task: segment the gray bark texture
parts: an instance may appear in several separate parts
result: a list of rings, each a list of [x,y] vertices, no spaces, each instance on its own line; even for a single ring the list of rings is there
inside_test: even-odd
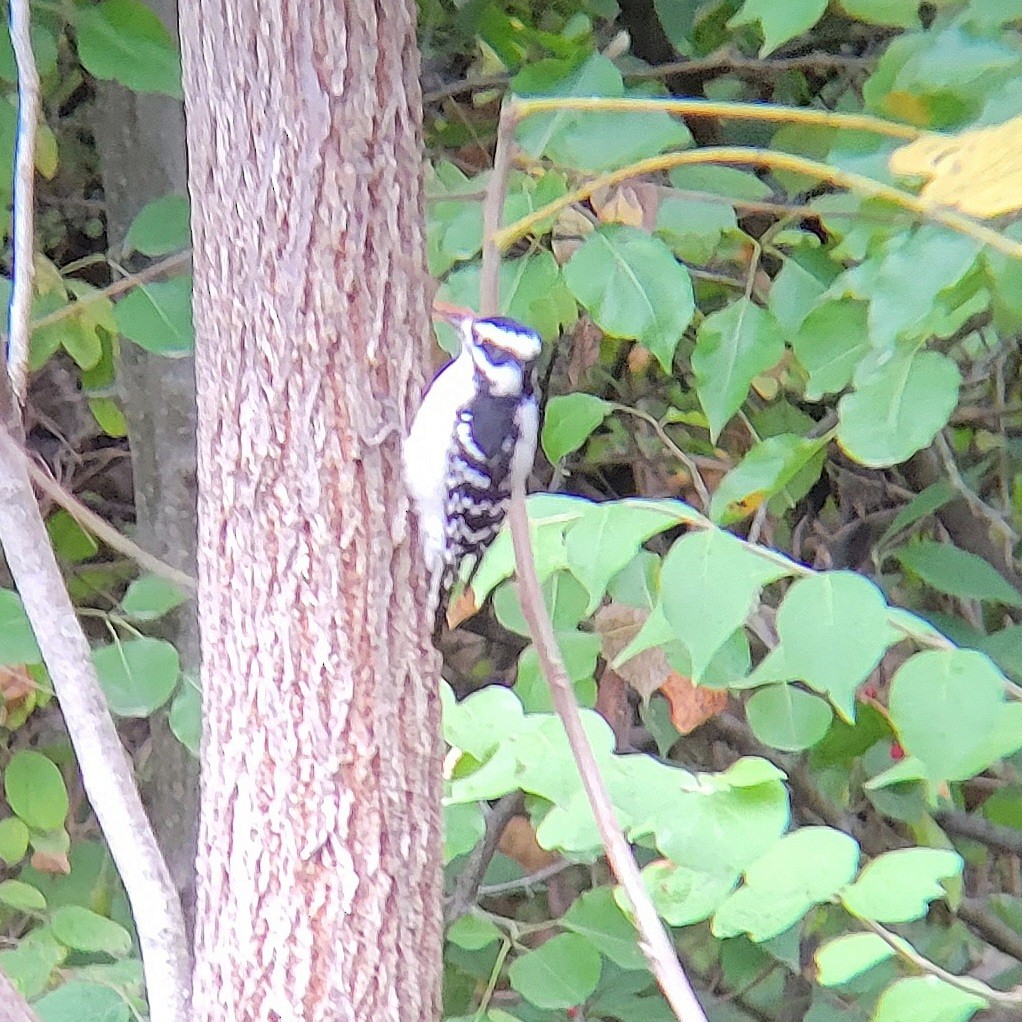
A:
[[[199,602],[203,644],[204,725],[196,932],[195,1017],[200,1020],[426,1020],[438,1018],[441,939],[440,754],[437,655],[429,643],[424,580],[408,527],[408,503],[400,475],[399,437],[417,402],[428,346],[429,290],[425,272],[420,99],[413,0],[377,4],[340,0],[185,0],[181,7],[193,225],[199,426]]]
[[[194,361],[190,358],[170,359],[149,353],[123,340],[118,375],[122,402],[130,432],[136,520],[135,538],[144,549],[194,576],[197,538]],[[108,242],[116,251],[123,243],[129,227],[139,210],[151,200],[170,194],[187,194],[184,105],[170,97],[133,92],[115,82],[98,82],[94,126],[104,187]],[[198,799],[198,763],[171,733],[165,712],[150,720],[151,752],[140,780],[143,796],[190,924],[194,903]],[[166,637],[179,649],[183,670],[197,677],[199,665],[198,624],[194,602],[176,611]],[[177,0],[146,0],[168,28],[177,33]]]

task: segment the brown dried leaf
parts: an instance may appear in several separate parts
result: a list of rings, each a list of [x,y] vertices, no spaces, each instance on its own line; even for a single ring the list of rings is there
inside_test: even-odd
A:
[[[653,362],[653,357],[650,350],[640,345],[636,344],[630,349],[627,360],[630,373],[634,375],[639,375],[645,372]]]
[[[724,710],[728,702],[728,693],[723,690],[716,690],[694,685],[691,679],[673,671],[661,687],[662,692],[667,699],[670,706],[670,720],[681,735],[688,734],[704,723]]]
[[[615,668],[618,674],[646,700],[659,689],[668,700],[672,722],[680,734],[687,734],[723,710],[727,706],[728,693],[697,686],[672,668],[661,648],[655,647],[641,653]],[[593,619],[602,640],[602,654],[609,663],[633,640],[649,615],[648,611],[616,604],[608,604],[599,610]]]
[[[635,227],[642,227],[644,220],[643,208],[633,187],[626,185],[611,189],[602,189],[593,194],[590,201],[601,223],[619,223]]]
[[[44,873],[68,875],[71,871],[70,863],[66,853],[62,852],[42,851],[35,851],[30,860],[32,867]]]
[[[34,681],[25,665],[0,666],[0,698],[5,703],[9,704],[23,698],[32,693],[36,686]]]
[[[890,167],[895,174],[929,179],[920,192],[923,198],[938,204],[956,208],[969,215],[980,217],[994,217],[1022,209],[1022,115],[998,125],[967,131],[951,137],[927,135],[896,150],[890,158]]]
[[[515,816],[509,821],[502,834],[498,846],[500,851],[517,862],[529,873],[535,872],[557,861],[560,856],[541,847],[537,841],[535,831],[526,816]]]
[[[446,618],[448,626],[453,629],[472,617],[479,611],[472,588],[467,585],[449,604],[446,611]]]
[[[600,362],[600,346],[603,334],[590,317],[582,315],[570,335],[570,344],[566,369],[566,374],[569,386],[572,391],[580,389],[590,370]]]
[[[558,215],[551,232],[552,251],[558,264],[563,265],[568,261],[594,229],[593,223],[582,211],[575,207],[567,207]]]
[[[594,623],[602,641],[602,654],[605,660],[612,662],[637,634],[649,615],[648,611],[612,603],[599,609],[594,617]],[[661,648],[655,647],[641,653],[615,668],[616,672],[646,701],[658,690],[671,673],[671,669]]]

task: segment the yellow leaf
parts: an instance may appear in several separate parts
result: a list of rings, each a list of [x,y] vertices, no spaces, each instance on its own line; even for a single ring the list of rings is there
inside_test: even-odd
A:
[[[937,204],[956,208],[967,214],[979,217],[994,217],[1022,209],[1022,115],[999,125],[967,131],[955,136],[926,136],[898,149],[892,156],[890,162],[892,171],[898,175],[928,179],[921,192],[922,197]]]
[[[902,91],[891,91],[883,100],[883,111],[895,119],[902,120],[914,125],[925,126],[930,123],[930,109],[926,102],[921,98],[911,93]]]

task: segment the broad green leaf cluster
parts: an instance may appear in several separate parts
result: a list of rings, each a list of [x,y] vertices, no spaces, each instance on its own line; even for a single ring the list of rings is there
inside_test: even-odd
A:
[[[501,263],[500,311],[532,324],[549,344],[543,458],[530,511],[538,571],[563,657],[618,816],[712,1019],[965,1021],[999,997],[968,975],[986,946],[1006,947],[994,926],[1022,933],[1018,899],[987,872],[1016,860],[999,845],[960,839],[991,821],[1022,832],[1022,738],[1019,537],[1022,526],[1022,451],[1016,441],[1022,395],[1022,262],[986,242],[974,221],[940,219],[916,199],[922,180],[897,176],[890,157],[915,134],[998,125],[1021,113],[1020,9],[983,0],[922,6],[915,0],[655,1],[656,29],[693,70],[660,70],[641,32],[624,54],[607,44],[632,7],[591,3],[451,13],[423,3],[425,52],[449,31],[474,58],[468,77],[505,74],[508,103],[543,97],[689,96],[761,106],[699,113],[545,109],[520,121],[502,221],[516,239]],[[552,878],[510,849],[494,858],[475,905],[449,928],[445,1011],[450,1019],[670,1019],[622,923],[630,912],[608,876],[595,826],[544,684],[517,598],[509,536],[499,536],[472,582],[475,604],[526,645],[512,669],[454,666],[445,696],[447,862],[452,884],[484,837],[488,804],[519,791],[536,842],[563,870]],[[493,81],[429,107],[429,258],[445,301],[477,307],[483,195],[494,175],[467,157],[497,128]],[[727,697],[691,736],[677,731],[676,677]],[[991,223],[1007,240],[1022,238],[1010,217]],[[874,131],[841,116],[874,114]],[[800,107],[838,115],[809,123]],[[489,670],[505,685],[477,690]],[[701,159],[709,146],[741,156]],[[767,103],[788,111],[764,120]]]

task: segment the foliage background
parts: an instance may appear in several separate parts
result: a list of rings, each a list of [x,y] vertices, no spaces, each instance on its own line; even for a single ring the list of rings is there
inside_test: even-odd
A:
[[[1011,239],[1022,93],[1021,6],[1012,0],[919,4],[911,0],[683,0],[457,4],[422,0],[430,264],[443,300],[477,305],[484,193],[502,96],[690,97],[793,108],[773,122],[735,108],[679,118],[655,111],[545,112],[521,123],[504,220],[509,225],[552,203],[507,252],[500,275],[504,310],[544,334],[548,401],[531,508],[540,569],[561,645],[619,814],[712,1020],[957,1020],[985,1011],[1017,1012],[1022,975],[1021,592],[1017,555],[1022,512],[1021,262],[910,202],[932,169],[945,171],[942,194]],[[445,735],[452,749],[446,817],[450,903],[444,1006],[449,1019],[668,1019],[617,898],[516,602],[508,537],[500,538],[459,608],[467,626],[446,638]],[[33,43],[44,81],[29,442],[67,489],[129,535],[135,518],[119,352],[131,345],[170,359],[192,348],[187,199],[172,193],[147,204],[114,244],[92,127],[100,82],[179,98],[179,61],[172,35],[139,0],[60,3],[33,4]],[[0,965],[48,1022],[82,1016],[124,1019],[146,1011],[129,913],[81,790],[29,624],[10,586],[0,593],[3,807],[0,811]],[[187,593],[135,565],[54,506],[49,530],[95,647],[94,662],[141,775],[153,770],[151,729],[165,722],[194,754],[199,734],[197,683],[172,640]],[[728,146],[746,157],[653,170],[566,200],[596,175],[671,152]],[[8,203],[16,113],[14,59],[0,36],[0,157]],[[917,130],[958,133],[1007,123],[1002,136],[966,136],[944,163],[902,148]],[[798,110],[872,114],[904,130],[852,130],[840,118],[808,120]],[[847,187],[850,174],[903,190],[906,202]],[[1009,154],[989,181],[981,153]]]

